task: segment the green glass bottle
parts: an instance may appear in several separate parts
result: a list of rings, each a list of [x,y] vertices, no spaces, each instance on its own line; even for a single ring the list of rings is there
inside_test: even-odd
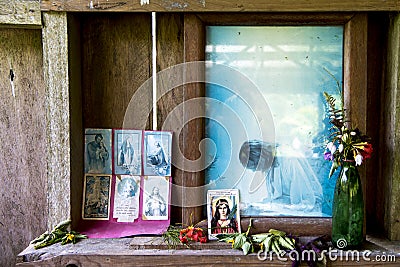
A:
[[[332,242],[335,247],[341,249],[354,249],[361,245],[364,239],[363,234],[364,210],[363,194],[361,182],[358,170],[354,162],[344,161],[342,164],[341,170],[336,182],[332,211]]]

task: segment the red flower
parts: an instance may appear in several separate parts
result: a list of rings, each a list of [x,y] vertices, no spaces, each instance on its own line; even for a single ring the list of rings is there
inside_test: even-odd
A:
[[[200,228],[196,228],[198,229],[197,233],[199,238],[202,237],[203,237],[203,230]]]
[[[179,238],[182,244],[183,243],[184,244],[188,242],[187,238],[186,237],[186,236],[179,235]]]
[[[188,230],[186,227],[184,230],[183,228],[180,232],[180,234],[185,234]]]
[[[192,226],[190,226],[186,228],[180,230],[179,235],[179,240],[184,244],[188,243],[191,241],[199,242],[203,243],[207,242],[207,237],[205,236],[202,228],[195,228]]]
[[[200,243],[206,243],[207,241],[207,237],[205,236],[203,237],[202,237],[199,239]]]
[[[198,240],[198,235],[196,231],[192,236],[192,240],[197,242]]]
[[[193,234],[193,228],[189,228],[189,230],[188,230],[186,235],[188,238],[192,238]]]
[[[362,155],[364,159],[371,158],[371,155],[373,151],[372,144],[367,143],[366,146],[365,144],[363,150],[361,150],[361,155]]]

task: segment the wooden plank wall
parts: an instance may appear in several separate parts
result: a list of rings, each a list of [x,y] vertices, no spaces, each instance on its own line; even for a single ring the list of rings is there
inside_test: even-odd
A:
[[[151,14],[106,14],[92,14],[82,17],[82,64],[83,86],[82,90],[83,96],[83,125],[87,128],[121,128],[127,107],[136,90],[151,76]],[[147,98],[141,101],[152,100],[152,92],[148,91]]]
[[[147,110],[151,103],[152,97],[151,87],[141,91],[141,97],[131,104],[146,111],[144,117],[133,113],[132,109],[129,105],[139,87],[151,77],[151,14],[102,14],[82,14],[74,16],[74,20],[79,21],[81,30],[80,36],[81,44],[81,55],[78,51],[72,55],[71,60],[80,61],[82,72],[75,75],[76,80],[78,75],[82,75],[82,88],[78,88],[79,84],[72,88],[76,99],[82,103],[81,114],[77,113],[72,119],[78,123],[82,123],[82,131],[77,130],[74,134],[73,139],[77,138],[81,141],[76,147],[78,157],[74,163],[83,162],[83,150],[84,144],[82,138],[83,128],[121,128],[150,129],[151,121],[151,110]],[[74,225],[82,221],[81,214],[83,179],[83,168],[74,170],[71,182],[76,191],[75,196],[72,200],[72,214]],[[139,116],[139,124],[129,122],[124,124],[125,116]]]
[[[16,255],[26,247],[30,240],[42,233],[46,230],[48,214],[47,207],[47,180],[45,95],[44,81],[42,72],[43,64],[41,31],[24,29],[0,28],[0,149],[0,262],[0,266],[14,266]],[[13,96],[10,80],[10,69],[13,69],[14,77],[15,96]]]

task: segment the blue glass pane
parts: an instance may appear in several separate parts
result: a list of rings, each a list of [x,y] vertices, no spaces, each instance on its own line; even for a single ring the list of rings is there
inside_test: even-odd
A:
[[[208,157],[215,159],[206,170],[206,181],[209,189],[218,189],[239,188],[240,194],[242,215],[255,216],[305,216],[330,217],[335,177],[327,179],[331,164],[323,159],[324,149],[328,135],[329,123],[326,119],[323,91],[338,96],[337,82],[342,83],[343,59],[343,26],[258,26],[254,27],[240,26],[207,26],[206,63],[206,136],[214,142],[216,151],[210,145]]]

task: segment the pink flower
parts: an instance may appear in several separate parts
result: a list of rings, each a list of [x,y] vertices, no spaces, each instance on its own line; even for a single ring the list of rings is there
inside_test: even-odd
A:
[[[324,158],[325,160],[329,160],[332,161],[333,160],[333,156],[331,152],[325,152],[324,154]]]

